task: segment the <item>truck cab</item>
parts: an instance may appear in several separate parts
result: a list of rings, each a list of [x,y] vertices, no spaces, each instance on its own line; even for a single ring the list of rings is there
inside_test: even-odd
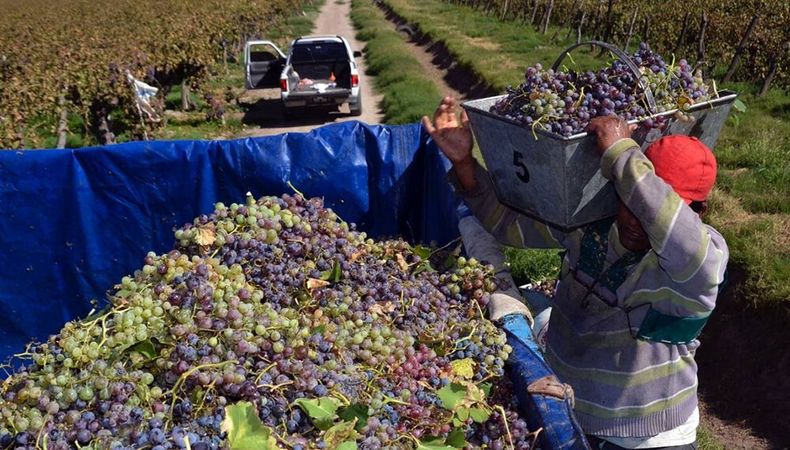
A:
[[[245,59],[247,67],[247,89],[258,89],[280,87],[281,97],[286,115],[297,108],[326,107],[338,107],[344,103],[348,103],[351,114],[357,116],[362,113],[362,101],[359,83],[359,70],[354,58],[361,56],[360,52],[352,51],[347,40],[340,36],[304,36],[292,41],[286,57],[271,41],[249,41],[245,50]]]

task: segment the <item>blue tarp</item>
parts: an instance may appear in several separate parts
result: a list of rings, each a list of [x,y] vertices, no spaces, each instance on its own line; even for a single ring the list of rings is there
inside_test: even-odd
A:
[[[294,192],[288,183],[309,197],[319,196],[343,218],[375,237],[401,236],[411,241],[444,244],[458,236],[455,196],[445,178],[448,164],[418,124],[399,126],[368,126],[356,121],[320,127],[309,133],[292,133],[275,136],[222,141],[135,142],[104,147],[64,150],[0,151],[0,340],[0,360],[22,349],[32,339],[43,340],[60,329],[64,322],[86,314],[92,308],[91,299],[104,299],[104,293],[123,277],[140,267],[147,251],[163,252],[173,248],[173,229],[213,209],[214,202],[241,202],[248,191],[257,196]],[[565,407],[551,417],[555,427],[563,430],[571,425]],[[542,360],[536,351],[516,349],[520,358]],[[560,442],[544,441],[545,448],[564,448]],[[573,430],[556,434],[564,440]]]
[[[103,147],[65,150],[0,151],[0,239],[3,243],[0,257],[0,358],[21,350],[31,338],[42,339],[59,330],[64,322],[87,313],[91,308],[90,299],[104,299],[104,292],[122,277],[140,267],[146,252],[162,252],[173,248],[173,229],[214,208],[212,203],[242,201],[249,190],[256,196],[294,193],[288,182],[307,196],[319,196],[344,219],[375,236],[401,235],[410,240],[443,243],[457,237],[453,195],[446,182],[427,183],[426,177],[443,177],[445,163],[435,148],[426,151],[426,137],[418,125],[392,127],[364,125],[356,122],[321,127],[310,133],[292,133],[275,136],[224,141],[135,142]]]

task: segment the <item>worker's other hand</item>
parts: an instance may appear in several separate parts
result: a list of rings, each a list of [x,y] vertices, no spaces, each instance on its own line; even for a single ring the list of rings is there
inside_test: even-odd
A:
[[[523,316],[531,324],[533,320],[530,310],[521,300],[517,290],[511,292],[507,291],[498,291],[491,294],[487,308],[489,319],[496,322],[511,314],[517,314]]]
[[[593,118],[587,126],[587,132],[597,135],[598,150],[601,155],[610,147],[619,140],[626,138],[630,138],[632,133],[636,128],[637,124],[628,125],[626,121],[617,116],[605,116]]]
[[[456,167],[468,165],[472,167],[474,162],[472,154],[473,138],[469,125],[469,120],[465,111],[461,111],[460,124],[457,115],[456,100],[451,97],[445,97],[436,110],[432,121],[426,116],[422,116],[422,124],[446,156]]]

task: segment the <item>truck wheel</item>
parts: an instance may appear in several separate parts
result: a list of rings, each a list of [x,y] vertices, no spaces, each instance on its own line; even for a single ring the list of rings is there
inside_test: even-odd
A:
[[[358,116],[362,115],[363,110],[362,107],[362,100],[361,93],[358,97],[357,102],[353,104],[349,104],[350,112],[351,116]]]

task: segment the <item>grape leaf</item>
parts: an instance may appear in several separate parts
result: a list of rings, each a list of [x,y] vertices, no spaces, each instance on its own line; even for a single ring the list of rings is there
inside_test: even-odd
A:
[[[334,448],[347,441],[356,439],[359,435],[354,428],[356,424],[356,420],[345,421],[335,424],[326,431],[324,435],[324,440],[328,448]]]
[[[478,387],[482,390],[486,397],[490,396],[492,387],[491,383],[485,382],[487,383],[480,383]]]
[[[316,427],[322,430],[326,430],[330,428],[334,419],[338,416],[336,413],[340,403],[336,399],[329,397],[323,397],[316,399],[307,399],[303,398],[297,399],[294,403],[301,407],[310,417]]]
[[[733,109],[734,109],[738,112],[745,112],[747,109],[746,105],[742,100],[738,99],[736,99],[733,103]]]
[[[419,256],[420,258],[424,260],[429,258],[432,252],[430,248],[418,245],[413,247],[413,251],[415,255]]]
[[[395,258],[398,264],[402,271],[407,271],[409,267],[409,265],[406,261],[404,257],[401,253],[396,253]]]
[[[445,444],[445,440],[441,437],[431,435],[427,435],[422,437],[421,444],[426,445],[443,445]]]
[[[475,363],[473,359],[469,358],[466,358],[458,360],[453,360],[451,363],[451,367],[454,374],[465,379],[471,379],[474,377],[474,373]]]
[[[431,443],[427,442],[420,442],[418,441],[416,449],[419,450],[455,450],[455,448],[451,446],[444,445],[441,443],[432,443],[436,441],[431,441]]]
[[[255,407],[249,402],[240,402],[226,407],[226,416],[221,425],[221,430],[227,433],[227,441],[228,445],[231,450],[267,450],[276,449],[276,442],[270,429],[263,424],[257,414]]]
[[[457,383],[451,383],[437,391],[438,396],[442,402],[443,407],[449,410],[454,409],[458,402],[465,398],[467,391],[466,387]]]
[[[196,234],[195,241],[198,245],[205,246],[209,246],[213,244],[216,239],[214,231],[210,229],[201,227],[197,229]]]
[[[342,270],[340,265],[338,261],[335,261],[334,265],[333,265],[332,269],[325,271],[321,272],[321,280],[330,282],[332,283],[336,283],[340,281],[342,274]]]
[[[151,359],[155,358],[158,354],[151,340],[144,340],[132,345],[126,349],[126,352],[138,352],[146,358]]]
[[[352,404],[340,410],[337,416],[346,421],[351,421],[356,420],[356,424],[355,428],[359,431],[366,426],[369,415],[369,410],[366,405],[358,404]]]
[[[465,434],[463,430],[459,428],[455,428],[449,433],[445,442],[449,445],[456,448],[464,448],[467,444],[465,438]]]
[[[346,441],[337,446],[336,450],[357,450],[357,446],[356,442],[350,441]]]
[[[469,414],[474,421],[478,423],[482,423],[486,421],[490,417],[490,412],[482,408],[474,407],[469,409]]]
[[[310,291],[328,286],[331,284],[327,281],[313,278],[308,278],[307,282],[306,283],[307,289]]]
[[[413,273],[415,275],[419,274],[423,272],[435,272],[436,270],[432,267],[428,261],[424,261],[420,263],[419,263]]]
[[[460,421],[467,421],[470,415],[470,409],[468,408],[462,407],[464,408],[460,408],[456,411],[456,415]]]

